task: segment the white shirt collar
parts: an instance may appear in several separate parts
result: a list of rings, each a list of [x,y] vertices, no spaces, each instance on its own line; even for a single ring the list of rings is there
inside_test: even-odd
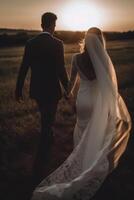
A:
[[[43,31],[42,34],[46,34],[51,35],[51,33],[46,31]]]

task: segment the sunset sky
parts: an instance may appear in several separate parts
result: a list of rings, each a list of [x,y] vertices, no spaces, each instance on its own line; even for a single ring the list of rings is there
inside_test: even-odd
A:
[[[0,28],[14,28],[33,29],[40,30],[40,17],[44,12],[49,11],[54,12],[58,17],[56,30],[85,30],[92,26],[97,26],[101,28],[106,31],[121,31],[134,30],[134,0],[21,0],[0,0]]]

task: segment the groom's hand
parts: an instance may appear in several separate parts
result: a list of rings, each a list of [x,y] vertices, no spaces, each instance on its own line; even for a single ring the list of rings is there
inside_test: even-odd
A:
[[[69,94],[66,92],[64,92],[63,96],[67,101],[69,98]]]

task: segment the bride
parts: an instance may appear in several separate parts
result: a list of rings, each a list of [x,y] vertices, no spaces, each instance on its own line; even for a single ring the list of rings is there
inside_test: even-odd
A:
[[[99,28],[90,28],[87,32],[85,36],[82,52],[73,56],[72,63],[72,69],[69,87],[69,92],[71,92],[75,82],[77,74],[78,73],[80,77],[80,85],[76,100],[77,116],[77,120],[74,131],[74,150],[63,164],[56,170],[42,181],[33,192],[32,200],[54,200],[59,199],[66,200],[89,200],[95,193],[101,185],[107,176],[117,165],[120,157],[126,148],[131,127],[131,120],[124,102],[118,92],[117,81],[114,67],[106,49],[103,34]]]

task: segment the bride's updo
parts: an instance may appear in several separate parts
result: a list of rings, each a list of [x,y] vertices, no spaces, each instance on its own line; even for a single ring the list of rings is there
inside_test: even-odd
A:
[[[86,50],[85,39],[89,34],[95,34],[99,39],[103,45],[105,49],[105,40],[102,32],[99,28],[95,27],[93,27],[89,29],[88,30],[85,34],[85,37],[81,44],[80,45],[80,52],[83,53],[88,50]]]

